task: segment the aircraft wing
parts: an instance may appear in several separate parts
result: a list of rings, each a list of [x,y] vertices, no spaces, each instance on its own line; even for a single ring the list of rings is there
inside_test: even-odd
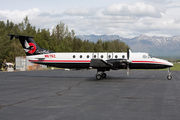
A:
[[[117,69],[124,68],[124,70],[127,66],[127,63],[130,62],[126,59],[111,59],[107,60],[99,59],[91,59],[90,67],[97,69],[104,69],[102,68],[107,69]]]

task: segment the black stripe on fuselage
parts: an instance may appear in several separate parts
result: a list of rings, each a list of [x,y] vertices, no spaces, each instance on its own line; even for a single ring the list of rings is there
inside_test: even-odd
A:
[[[143,63],[133,63],[131,64],[130,65],[130,69],[162,69],[170,67],[172,67],[164,64],[157,64]]]
[[[40,63],[36,62],[37,64],[41,64],[54,67],[63,68],[75,68],[88,69],[90,67],[90,63]]]
[[[34,62],[38,64],[43,64],[49,66],[63,68],[73,68],[71,69],[75,68],[84,69],[89,69],[90,65],[90,63],[50,63]],[[130,63],[130,69],[161,69],[170,67],[172,67],[167,65],[161,64],[157,64],[141,63]],[[116,67],[116,68],[121,69],[126,69],[126,67],[121,65],[117,66]]]

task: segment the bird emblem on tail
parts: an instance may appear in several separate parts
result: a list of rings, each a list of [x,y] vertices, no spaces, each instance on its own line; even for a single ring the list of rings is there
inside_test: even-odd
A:
[[[26,39],[24,42],[24,47],[25,45],[24,51],[30,53],[28,54],[33,54],[36,50],[36,45],[33,43],[28,43]]]

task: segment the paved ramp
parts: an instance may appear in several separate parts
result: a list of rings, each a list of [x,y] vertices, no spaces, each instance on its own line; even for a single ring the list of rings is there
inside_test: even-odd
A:
[[[52,70],[48,70],[46,71],[34,71],[12,72],[0,72],[0,120],[65,120],[138,120],[179,120],[180,116],[180,78],[179,76],[180,72],[172,71],[173,79],[170,81],[166,79],[167,71],[150,71],[132,70],[130,76],[126,76],[126,71],[114,71],[106,72],[108,78],[97,81],[95,77],[96,70],[82,71],[74,71]]]

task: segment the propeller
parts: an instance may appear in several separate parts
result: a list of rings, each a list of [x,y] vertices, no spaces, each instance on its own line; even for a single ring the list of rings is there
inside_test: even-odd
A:
[[[129,62],[130,64],[129,57],[130,57],[129,48],[127,48],[127,75],[131,74],[130,73]]]

